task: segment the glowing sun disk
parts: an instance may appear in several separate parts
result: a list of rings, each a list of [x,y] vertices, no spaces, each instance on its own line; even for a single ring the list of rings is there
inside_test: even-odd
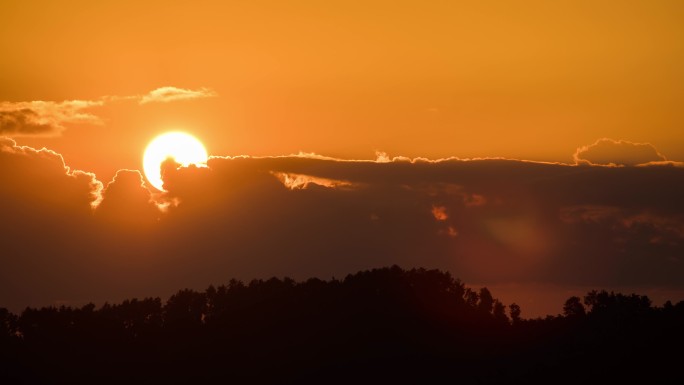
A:
[[[155,188],[163,191],[163,182],[161,178],[161,164],[168,158],[173,158],[175,161],[183,166],[187,166],[191,164],[200,165],[206,164],[208,157],[207,152],[202,143],[197,139],[191,135],[181,132],[169,132],[158,136],[148,144],[145,150],[143,158],[143,169],[146,177],[150,184]]]

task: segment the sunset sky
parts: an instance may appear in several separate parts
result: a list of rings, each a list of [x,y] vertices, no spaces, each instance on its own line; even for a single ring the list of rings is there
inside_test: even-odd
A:
[[[0,3],[0,225],[0,307],[123,299],[127,296],[164,295],[182,287],[202,288],[234,277],[248,279],[273,275],[340,277],[361,269],[397,264],[447,269],[468,283],[500,288],[493,293],[508,302],[515,300],[533,315],[556,311],[539,295],[552,285],[559,298],[589,288],[628,288],[663,298],[684,299],[684,65],[684,1],[174,1],[7,1]],[[198,137],[212,157],[206,168],[164,166],[165,194],[141,184],[143,151],[151,140],[167,131],[183,131]],[[538,300],[519,293],[538,293]]]

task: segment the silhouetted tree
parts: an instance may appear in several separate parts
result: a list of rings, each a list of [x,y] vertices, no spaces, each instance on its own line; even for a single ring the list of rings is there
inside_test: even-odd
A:
[[[495,301],[489,290],[485,287],[480,289],[479,296],[478,310],[484,313],[492,313]]]
[[[521,320],[521,309],[519,305],[515,303],[510,303],[509,308],[510,317],[513,323],[519,323]]]
[[[476,308],[479,300],[479,296],[476,291],[473,290],[469,288],[467,288],[464,294],[464,298],[468,306],[472,308]]]
[[[569,317],[580,317],[585,316],[586,312],[584,306],[583,306],[580,298],[576,296],[571,296],[573,297],[568,298],[565,303],[563,307],[563,312],[564,316]]]
[[[494,300],[494,303],[492,313],[495,320],[502,322],[508,322],[508,318],[505,311],[506,307],[504,304],[497,300]]]
[[[125,301],[120,305],[116,309],[119,314],[125,328],[131,337],[136,337],[153,333],[161,328],[162,324],[162,309],[161,298],[146,298],[142,300],[134,299]]]
[[[16,335],[17,329],[17,324],[18,320],[17,316],[11,313],[5,308],[0,308],[0,339],[12,337]]]
[[[207,306],[206,297],[205,293],[199,293],[188,289],[184,289],[170,297],[163,309],[163,319],[164,325],[172,329],[177,329],[196,328],[202,325]]]
[[[646,296],[642,296],[634,294],[628,295],[624,295],[620,293],[608,292],[604,290],[600,291],[593,290],[586,295],[583,302],[590,307],[589,315],[604,317],[616,319],[631,319],[642,316],[651,311],[651,300]]]

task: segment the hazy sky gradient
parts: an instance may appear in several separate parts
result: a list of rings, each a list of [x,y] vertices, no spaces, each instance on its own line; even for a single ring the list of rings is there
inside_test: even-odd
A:
[[[0,64],[0,100],[12,101],[96,99],[104,95],[138,95],[165,85],[191,89],[210,87],[221,96],[208,102],[139,107],[111,106],[102,112],[106,126],[75,126],[56,139],[20,139],[20,143],[57,149],[76,167],[113,175],[117,168],[139,168],[141,149],[155,134],[172,129],[190,130],[208,144],[210,154],[284,155],[304,151],[344,158],[371,159],[376,149],[399,155],[435,158],[496,156],[549,161],[568,161],[575,148],[603,137],[651,143],[674,160],[684,160],[682,92],[684,85],[684,3],[676,1],[323,1],[178,2],[140,1],[4,1],[0,7],[0,49],[7,54]],[[75,149],[78,140],[89,144]]]

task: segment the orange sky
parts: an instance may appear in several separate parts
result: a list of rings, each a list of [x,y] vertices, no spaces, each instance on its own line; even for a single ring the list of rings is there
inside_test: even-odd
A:
[[[0,101],[14,102],[31,101],[95,100],[106,95],[141,95],[164,85],[190,89],[207,87],[219,94],[216,98],[146,106],[120,102],[92,110],[105,124],[67,124],[61,137],[39,138],[17,137],[18,143],[55,149],[74,167],[94,171],[108,181],[119,168],[139,168],[144,145],[158,133],[182,128],[201,138],[212,155],[280,155],[306,151],[344,158],[374,159],[376,149],[392,154],[433,158],[491,156],[570,162],[575,148],[603,137],[651,143],[670,159],[684,161],[684,111],[681,107],[684,80],[684,3],[678,1],[385,1],[261,1],[239,2],[205,1],[182,2],[152,1],[3,1],[0,5]]]
[[[533,316],[554,313],[571,288],[632,288],[684,298],[684,107],[684,1],[244,1],[1,1],[0,6],[0,258],[0,306],[121,299],[126,296],[163,295],[184,286],[198,288],[233,277],[247,280],[271,275],[328,278],[380,266],[435,267],[450,270],[467,281],[502,288],[501,298],[529,305]],[[156,135],[182,129],[202,140],[211,156],[206,168],[164,166],[164,192],[147,190],[140,172],[144,148]],[[530,299],[529,292],[547,291],[547,299]],[[508,159],[464,160],[480,157],[500,157]]]

